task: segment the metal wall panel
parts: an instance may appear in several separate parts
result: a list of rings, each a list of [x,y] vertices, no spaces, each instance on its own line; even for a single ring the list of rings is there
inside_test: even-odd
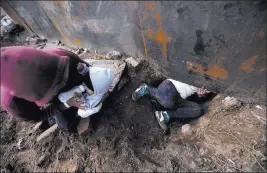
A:
[[[266,104],[266,1],[260,1],[138,1],[42,1],[7,1],[22,19],[33,31],[50,39],[60,39],[70,45],[84,47],[101,51],[118,50],[135,57],[144,57],[159,68],[163,73],[175,79],[198,86],[204,86],[212,91],[232,95],[244,101]],[[8,14],[10,10],[6,9]]]

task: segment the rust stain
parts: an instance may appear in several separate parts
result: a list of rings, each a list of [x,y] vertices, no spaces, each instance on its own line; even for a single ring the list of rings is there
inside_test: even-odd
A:
[[[49,17],[53,25],[54,25],[61,35],[61,36],[65,42],[68,42],[70,39],[67,37],[65,35],[61,29],[61,28],[58,23],[56,23],[53,19]]]
[[[85,7],[87,6],[86,1],[82,1],[82,6]]]
[[[153,38],[154,31],[150,28],[150,25],[147,25],[147,29],[146,34],[147,34],[149,38]]]
[[[160,14],[156,14],[152,17],[156,20],[158,26],[161,27],[162,25],[162,20],[160,19],[162,19]]]
[[[151,10],[153,10],[157,8],[157,6],[153,3],[149,1],[148,0],[145,4],[145,13],[144,20],[151,16]]]
[[[82,3],[83,11],[81,11],[81,15],[83,15],[87,13],[87,5],[86,1],[82,1]]]
[[[73,42],[76,44],[81,45],[82,43],[82,41],[81,40],[77,38],[73,38]]]
[[[52,0],[53,3],[58,6],[62,8],[63,6],[61,5],[63,5],[60,0]]]
[[[167,34],[163,29],[161,26],[159,29],[155,30],[151,29],[149,25],[148,24],[146,31],[147,36],[153,40],[154,40],[160,44],[162,44],[162,49],[163,55],[166,59],[167,57],[167,44],[171,42],[172,40],[173,39],[169,36]]]
[[[146,57],[148,57],[148,54],[146,44],[146,40],[144,35],[143,26],[140,14],[140,10],[138,8],[138,17],[141,30],[142,38],[144,46],[144,49]]]
[[[262,72],[266,71],[266,68],[262,68],[261,67],[260,72]]]
[[[157,26],[157,28],[153,29],[149,26],[151,25],[146,25],[145,35],[149,38],[157,42],[157,43],[162,45],[162,53],[165,60],[165,63],[168,63],[167,50],[167,44],[171,42],[172,40],[172,39],[164,30],[162,24],[162,17],[160,13],[156,13],[152,14],[153,10],[156,10],[157,6],[153,3],[149,1],[145,3],[145,13],[144,20],[151,17],[152,19],[156,20]]]
[[[257,56],[256,58],[256,56],[252,56],[252,57],[243,62],[240,66],[239,69],[243,71],[248,72],[248,73],[253,71],[253,69],[254,71],[253,66],[256,61]]]
[[[201,64],[190,62],[192,61],[188,61],[186,67],[187,70],[189,70],[199,73],[208,75],[214,78],[219,78],[224,80],[228,79],[228,71],[223,68],[222,68],[217,65],[212,65],[214,66],[209,65],[207,70],[204,70],[203,66]]]
[[[157,6],[153,3],[149,1],[148,0],[145,4],[145,9],[148,10],[152,9],[152,10],[157,8]]]

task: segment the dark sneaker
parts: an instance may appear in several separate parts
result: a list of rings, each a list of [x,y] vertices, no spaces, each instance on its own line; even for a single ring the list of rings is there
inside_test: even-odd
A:
[[[147,84],[144,84],[140,86],[134,91],[136,92],[133,92],[132,97],[133,100],[136,101],[138,100],[146,94],[146,92]]]
[[[156,111],[155,114],[157,120],[160,126],[164,131],[165,133],[167,131],[168,127],[167,128],[167,123],[166,123],[163,113],[165,112],[161,111]]]

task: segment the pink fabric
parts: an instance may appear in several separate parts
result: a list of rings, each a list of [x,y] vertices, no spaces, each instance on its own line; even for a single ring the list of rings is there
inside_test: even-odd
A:
[[[0,65],[1,69],[1,104],[4,108],[8,107],[10,100],[15,96],[37,104],[39,106],[48,103],[65,83],[67,79],[66,72],[68,68],[69,57],[72,53],[62,49],[43,50],[19,46],[15,46],[13,47],[7,47],[1,48],[1,61]]]

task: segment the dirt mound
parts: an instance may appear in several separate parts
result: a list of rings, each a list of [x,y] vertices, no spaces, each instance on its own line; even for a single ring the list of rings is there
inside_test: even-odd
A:
[[[36,142],[36,137],[40,132],[32,133],[32,129],[34,125],[30,125],[23,122],[17,122],[3,115],[1,116],[1,146],[0,151],[2,156],[1,165],[3,171],[17,172],[24,171],[47,171],[51,172],[58,171],[87,171],[85,172],[94,171],[100,172],[105,171],[122,171],[126,172],[139,171],[264,171],[264,163],[266,164],[264,147],[266,140],[264,136],[265,125],[254,116],[252,112],[258,116],[265,117],[265,110],[256,109],[254,105],[245,105],[230,111],[222,111],[219,109],[222,103],[223,96],[218,96],[212,101],[208,112],[202,117],[194,122],[190,122],[193,133],[190,137],[182,137],[180,130],[183,122],[175,122],[171,124],[171,130],[170,135],[162,135],[161,131],[154,117],[154,109],[151,103],[148,99],[143,99],[136,103],[132,101],[131,94],[138,85],[143,82],[151,83],[154,85],[160,82],[163,78],[154,74],[152,69],[147,64],[143,64],[139,71],[123,89],[118,92],[113,93],[104,104],[102,111],[98,114],[93,116],[91,122],[92,126],[89,132],[80,136],[66,133],[62,131],[58,130],[44,140],[39,143]],[[18,141],[22,139],[22,148],[18,149]]]
[[[91,171],[104,172],[119,171],[123,172],[182,171],[255,171],[266,171],[266,152],[265,147],[266,139],[265,135],[266,123],[266,108],[259,109],[252,105],[244,105],[223,112],[222,105],[223,96],[218,95],[212,100],[206,113],[199,119],[187,122],[177,121],[171,124],[169,135],[163,135],[154,117],[155,108],[149,100],[145,98],[136,103],[131,98],[132,92],[143,82],[156,86],[165,78],[144,61],[138,68],[132,69],[128,67],[123,75],[130,77],[130,82],[119,91],[114,91],[104,103],[101,112],[92,116],[90,130],[81,136],[67,133],[58,129],[42,141],[36,143],[36,138],[42,131],[33,132],[34,125],[23,122],[17,122],[1,110],[0,122],[1,138],[0,142],[1,172],[67,172],[82,171],[87,172]],[[181,128],[185,123],[189,123],[186,129],[191,132],[186,135],[181,132]]]

